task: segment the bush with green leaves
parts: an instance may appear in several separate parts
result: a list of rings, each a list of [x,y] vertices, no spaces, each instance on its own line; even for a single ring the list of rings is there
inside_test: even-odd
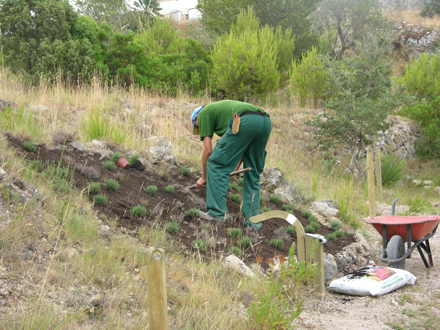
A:
[[[229,251],[232,252],[230,253],[235,255],[237,256],[241,256],[242,254],[242,250],[240,248],[236,246],[233,246],[229,248]]]
[[[277,195],[271,195],[269,199],[269,201],[275,204],[277,204],[281,202],[281,197]]]
[[[318,220],[318,218],[314,215],[310,215],[308,218],[309,222],[317,222]]]
[[[123,156],[122,155],[120,152],[116,152],[112,154],[110,158],[110,162],[111,161],[114,163],[116,163],[118,159],[119,159]]]
[[[268,207],[264,206],[260,208],[260,214],[271,211],[272,209]]]
[[[147,211],[145,207],[140,205],[137,205],[132,208],[131,207],[130,214],[131,214],[136,217],[142,217],[146,214],[146,210]]]
[[[283,239],[271,239],[270,244],[276,249],[281,249],[283,247],[284,243]]]
[[[295,234],[296,232],[295,227],[291,225],[287,226],[285,229],[286,233],[287,233],[291,235]]]
[[[105,183],[107,189],[114,191],[115,191],[119,188],[119,184],[116,180],[112,179],[105,179],[104,181],[104,185]]]
[[[307,210],[306,211],[302,211],[301,214],[303,217],[308,218],[311,216],[312,216],[312,212]]]
[[[208,243],[201,239],[202,238],[198,238],[192,242],[191,245],[194,249],[200,251],[200,252],[204,252],[208,247]]]
[[[240,204],[242,201],[241,196],[238,194],[229,194],[229,198],[230,200]]]
[[[179,169],[179,173],[184,176],[189,177],[190,177],[191,170],[185,166],[183,166]]]
[[[158,189],[159,188],[155,185],[150,185],[145,188],[142,189],[148,194],[152,196],[154,196]]]
[[[227,232],[228,236],[235,238],[236,238],[242,235],[242,230],[239,228],[229,228]]]
[[[31,153],[32,153],[36,152],[36,148],[34,144],[32,142],[24,140],[23,142],[23,146],[25,150]]]
[[[167,223],[165,228],[166,232],[171,233],[169,234],[174,234],[179,230],[180,226],[179,222],[173,221],[175,222],[169,222]]]
[[[304,231],[307,233],[313,233],[317,230],[310,224],[304,228]]]
[[[104,195],[99,194],[94,196],[93,197],[94,203],[97,205],[104,205],[109,202],[108,201],[107,197]]]
[[[240,185],[243,185],[243,180],[245,180],[241,177],[239,178],[238,178],[236,182]]]
[[[175,190],[175,189],[174,185],[168,185],[165,187],[165,191],[171,194],[174,194]]]
[[[343,238],[345,235],[344,231],[340,230],[338,230],[334,232],[335,236],[339,238]]]
[[[139,160],[140,156],[140,155],[135,153],[134,155],[133,153],[133,155],[129,157],[128,162],[131,167]]]
[[[319,222],[315,221],[311,221],[310,223],[310,227],[311,225],[315,230],[315,231],[320,229],[321,228],[321,224]]]
[[[294,206],[290,204],[283,204],[282,206],[282,210],[284,211],[292,214],[294,210]]]
[[[397,156],[391,151],[389,154],[382,158],[381,167],[382,183],[385,187],[385,185],[390,185],[402,179],[404,175],[404,169],[406,165],[405,161]]]
[[[88,192],[91,194],[95,194],[99,192],[101,188],[101,184],[97,182],[92,182],[88,184]]]
[[[249,236],[244,236],[238,241],[238,245],[242,248],[245,249],[249,247],[251,244],[253,240],[253,238]]]
[[[229,186],[228,190],[230,191],[234,190],[240,192],[242,191],[242,187],[240,187],[237,181],[233,181],[233,182],[229,184]]]
[[[336,234],[334,233],[329,233],[327,236],[327,240],[330,241],[334,241],[336,238]]]
[[[186,215],[194,216],[196,217],[200,216],[200,210],[196,208],[190,208],[190,209],[186,211]]]
[[[336,220],[332,220],[330,223],[331,228],[335,230],[337,230],[341,228],[342,227],[342,223],[341,225],[340,221]]]
[[[433,18],[435,14],[440,15],[440,1],[438,0],[427,0],[424,5],[424,7],[421,13],[419,14],[423,17],[426,17]]]
[[[116,170],[117,166],[113,161],[109,160],[102,163],[102,164],[104,168],[110,171]]]

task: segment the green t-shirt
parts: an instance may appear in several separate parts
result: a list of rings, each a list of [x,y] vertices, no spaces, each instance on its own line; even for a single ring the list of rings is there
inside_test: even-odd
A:
[[[204,107],[199,113],[197,118],[200,136],[200,140],[207,136],[212,137],[214,133],[221,137],[225,133],[228,127],[229,120],[236,114],[240,115],[244,112],[249,111],[258,111],[262,113],[267,114],[264,110],[254,105],[238,101],[230,100],[224,100],[212,103],[211,103]]]

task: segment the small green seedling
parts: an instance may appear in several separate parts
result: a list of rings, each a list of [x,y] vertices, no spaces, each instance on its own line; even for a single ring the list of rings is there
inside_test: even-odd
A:
[[[283,211],[287,212],[292,214],[294,210],[294,206],[290,204],[283,204],[282,207]]]
[[[329,233],[327,236],[327,240],[330,241],[334,241],[336,237],[335,233]]]
[[[191,243],[191,245],[192,247],[197,250],[201,252],[203,252],[207,249],[208,245],[207,243],[200,238],[199,238],[195,240]]]
[[[251,244],[253,240],[253,238],[248,236],[243,236],[239,241],[238,243],[240,247],[244,249],[248,248]]]
[[[128,162],[131,167],[139,160],[140,156],[139,154],[133,154],[133,155],[129,157]]]
[[[165,187],[165,191],[171,194],[174,194],[175,191],[175,187],[173,185],[169,185]]]
[[[260,214],[271,211],[272,209],[268,207],[264,206],[260,208]]]
[[[310,225],[316,230],[319,230],[321,228],[321,224],[320,223],[316,221],[312,221],[311,223],[310,221]]]
[[[28,141],[23,141],[23,145],[25,150],[31,153],[32,153],[36,152],[36,148],[34,144],[32,142]]]
[[[266,198],[263,196],[261,196],[260,199],[260,206],[264,206],[266,203]]]
[[[38,172],[41,172],[43,170],[44,166],[44,164],[39,160],[33,160],[29,161],[29,167],[34,170]]]
[[[307,211],[309,210],[306,211],[302,211],[301,215],[306,218],[308,218],[312,215],[311,211]]]
[[[194,216],[198,217],[200,214],[200,210],[196,208],[190,208],[190,209],[186,211],[186,215]]]
[[[122,155],[120,152],[115,152],[115,154],[114,152],[110,158],[110,161],[114,163],[115,164],[118,160],[119,159],[123,156]]]
[[[110,160],[103,162],[102,164],[104,168],[110,171],[116,170],[117,166],[115,163]]]
[[[286,232],[287,233],[292,235],[296,233],[295,227],[291,225],[287,227],[286,228],[285,230]]]
[[[243,184],[243,180],[245,179],[241,178],[238,178],[237,182],[240,186],[241,185]]]
[[[313,233],[315,232],[315,228],[311,225],[309,225],[305,227],[304,230],[306,233]]]
[[[271,195],[269,199],[269,201],[275,204],[280,203],[281,201],[281,197],[277,195]]]
[[[335,236],[339,238],[343,238],[345,235],[344,231],[340,230],[338,230],[334,232]]]
[[[107,189],[114,191],[115,191],[119,188],[119,184],[116,180],[112,179],[106,179],[105,181],[104,179],[105,186],[106,184]]]
[[[334,220],[330,222],[330,225],[332,229],[337,230],[341,228],[342,227],[341,223],[338,220]]]
[[[318,220],[318,218],[316,216],[312,215],[311,214],[308,218],[308,219],[310,223],[313,222],[317,222]]]
[[[242,232],[243,231],[239,228],[229,228],[227,232],[230,237],[236,238],[240,236],[241,236]]]
[[[241,196],[238,194],[229,194],[229,198],[230,200],[240,204],[242,201]]]
[[[107,197],[104,195],[99,194],[94,196],[93,197],[94,203],[97,205],[105,205],[108,201]]]
[[[137,205],[130,210],[130,214],[131,214],[136,217],[143,217],[146,213],[146,208],[140,205]]]
[[[171,233],[169,234],[174,234],[179,230],[180,226],[181,225],[177,222],[168,222],[165,228],[166,232]]]
[[[242,255],[242,251],[239,247],[235,246],[233,246],[229,248],[229,251],[232,252],[230,253],[235,255],[238,256]]]
[[[99,192],[101,188],[101,187],[100,183],[96,182],[92,182],[88,184],[88,192],[91,194],[95,194]]]
[[[158,189],[159,188],[155,185],[151,185],[144,188],[142,189],[148,194],[152,196],[154,196]]]
[[[180,168],[179,171],[180,174],[187,177],[190,177],[191,170],[185,166],[184,166]]]
[[[276,249],[281,249],[283,247],[284,243],[283,239],[271,239],[270,244]]]

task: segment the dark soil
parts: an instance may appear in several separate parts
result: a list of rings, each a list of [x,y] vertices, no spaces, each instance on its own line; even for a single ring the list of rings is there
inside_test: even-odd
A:
[[[230,254],[229,249],[238,244],[238,240],[229,236],[227,232],[229,228],[234,227],[242,229],[243,235],[253,237],[252,245],[244,250],[240,258],[246,263],[255,263],[258,256],[262,266],[266,269],[268,260],[279,254],[287,256],[290,247],[296,240],[296,235],[287,234],[284,229],[289,225],[284,219],[273,219],[263,222],[262,228],[258,231],[248,228],[244,228],[243,221],[239,216],[241,204],[228,200],[229,213],[238,217],[225,223],[208,221],[196,216],[186,215],[186,211],[192,208],[196,208],[206,211],[204,203],[206,193],[204,189],[188,190],[188,186],[194,184],[198,177],[192,173],[187,177],[181,175],[178,170],[169,172],[166,176],[157,174],[158,166],[146,164],[143,171],[133,168],[122,169],[118,168],[113,171],[105,170],[102,164],[106,159],[99,153],[82,152],[70,147],[62,149],[48,149],[43,145],[36,145],[37,151],[33,153],[27,152],[23,146],[23,142],[13,137],[8,137],[10,144],[16,148],[18,153],[22,155],[28,160],[39,160],[46,166],[66,168],[75,168],[72,182],[79,191],[87,191],[89,182],[98,182],[102,185],[100,193],[108,197],[108,204],[101,206],[94,205],[96,209],[105,214],[107,218],[116,219],[119,226],[135,231],[142,226],[158,228],[166,225],[171,221],[177,221],[180,225],[178,231],[174,234],[170,235],[183,251],[196,252],[190,244],[198,237],[211,244],[205,252],[205,256]],[[343,247],[355,242],[354,235],[346,233],[344,238],[337,238],[333,241],[328,241],[324,246],[324,252],[334,254],[341,251]],[[131,216],[130,211],[135,205],[144,205],[148,211],[142,218]],[[120,185],[117,191],[108,190],[103,182],[107,179],[116,179]],[[293,213],[305,228],[309,223],[308,219],[302,216],[300,211],[294,209]],[[332,228],[321,225],[320,229],[314,233],[326,237],[328,233],[335,232]],[[284,239],[283,248],[276,249],[269,243],[273,238]],[[267,201],[265,205],[273,210],[282,210],[282,203],[276,204]],[[144,188],[153,185],[158,187],[157,192],[152,196],[146,193]],[[175,189],[174,195],[164,190],[167,185],[173,185]],[[93,195],[89,194],[90,201],[93,202]],[[237,194],[237,191],[227,192]]]

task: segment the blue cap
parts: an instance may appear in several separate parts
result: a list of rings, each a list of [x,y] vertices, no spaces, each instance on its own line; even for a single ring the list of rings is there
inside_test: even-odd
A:
[[[194,126],[194,123],[199,113],[203,108],[203,106],[201,106],[197,108],[193,111],[193,113],[191,117],[193,133],[195,135],[199,135],[199,128]]]

